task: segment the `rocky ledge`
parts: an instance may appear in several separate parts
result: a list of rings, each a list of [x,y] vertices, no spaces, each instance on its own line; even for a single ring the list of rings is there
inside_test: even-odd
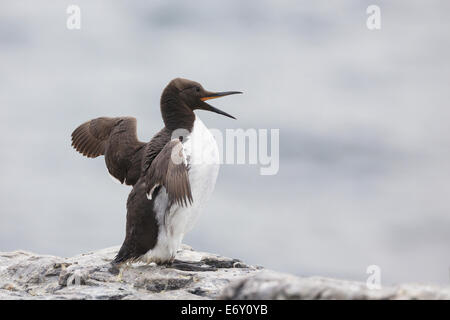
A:
[[[238,260],[198,251],[184,245],[177,255],[177,259],[181,262],[174,266],[163,266],[135,264],[123,270],[121,277],[111,272],[109,263],[117,252],[118,247],[109,248],[69,258],[35,254],[30,252],[20,251],[0,253],[0,299],[450,299],[450,287],[444,288],[426,285],[410,284],[384,288],[380,290],[369,290],[364,283],[318,277],[299,277],[267,270],[262,268],[248,265]]]

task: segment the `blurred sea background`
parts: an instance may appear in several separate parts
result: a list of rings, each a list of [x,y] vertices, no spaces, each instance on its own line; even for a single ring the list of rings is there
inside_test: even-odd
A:
[[[163,126],[158,101],[163,88],[172,78],[182,77],[198,81],[209,90],[242,90],[244,95],[215,100],[211,104],[237,117],[236,121],[208,112],[197,112],[207,126],[224,130],[228,128],[280,129],[280,169],[276,176],[260,176],[258,165],[223,165],[212,197],[194,230],[184,240],[196,249],[242,259],[247,262],[298,275],[320,275],[366,281],[366,267],[376,263],[381,269],[382,285],[407,281],[450,284],[450,26],[448,1],[237,1],[127,1],[107,0],[36,1],[10,0],[0,2],[0,99],[1,115],[0,138],[0,252],[21,249],[54,255],[69,256],[122,243],[125,233],[126,201],[130,188],[113,183],[107,173],[103,157],[93,160],[82,157],[71,148],[70,133],[82,122],[100,116],[132,115],[138,119],[138,137],[146,142]],[[381,7],[381,30],[371,31],[366,28],[366,7],[375,3]],[[67,7],[72,4],[81,7],[81,30],[66,29]]]

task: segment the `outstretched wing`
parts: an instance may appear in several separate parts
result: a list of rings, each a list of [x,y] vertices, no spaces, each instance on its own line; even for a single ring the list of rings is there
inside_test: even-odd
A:
[[[145,143],[139,141],[137,137],[136,128],[136,119],[132,117],[117,117],[115,118],[101,117],[85,122],[72,132],[72,145],[77,151],[90,158],[95,158],[104,154],[107,168],[110,174],[121,182],[130,185],[134,185],[139,178],[140,174],[142,155]]]
[[[183,146],[179,139],[173,139],[168,142],[151,163],[145,177],[146,191],[148,198],[151,199],[154,190],[159,186],[164,186],[168,195],[170,203],[176,203],[182,206],[187,206],[188,204],[192,204],[193,200],[189,181],[188,168],[186,157],[183,151]]]

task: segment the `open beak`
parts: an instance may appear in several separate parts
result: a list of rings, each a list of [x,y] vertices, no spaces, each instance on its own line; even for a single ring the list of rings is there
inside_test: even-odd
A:
[[[236,94],[242,94],[242,92],[236,91],[227,91],[225,92],[206,92],[204,97],[201,97],[200,100],[204,102],[203,103],[201,109],[217,113],[231,118],[236,119],[236,118],[225,112],[210,105],[203,101],[214,99],[226,96]]]

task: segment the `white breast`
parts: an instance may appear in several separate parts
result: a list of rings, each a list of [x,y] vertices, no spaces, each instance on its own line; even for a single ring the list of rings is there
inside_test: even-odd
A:
[[[145,255],[143,259],[149,262],[154,261],[158,262],[173,259],[177,250],[180,245],[185,234],[192,229],[198,219],[204,205],[210,197],[215,186],[219,168],[219,153],[217,144],[213,136],[200,119],[197,116],[192,131],[188,136],[183,139],[183,147],[189,168],[189,178],[193,200],[192,205],[187,207],[181,207],[175,204],[171,208],[167,208],[168,199],[164,187],[155,199],[156,216],[159,223],[159,232],[156,246]]]
[[[214,189],[219,169],[219,153],[217,143],[213,136],[200,119],[197,116],[196,118],[192,132],[187,138],[183,145],[189,167],[189,177],[191,189],[194,201],[192,206],[187,210],[189,213],[189,220],[186,226],[186,232],[192,229],[201,211],[202,207],[209,199]]]

